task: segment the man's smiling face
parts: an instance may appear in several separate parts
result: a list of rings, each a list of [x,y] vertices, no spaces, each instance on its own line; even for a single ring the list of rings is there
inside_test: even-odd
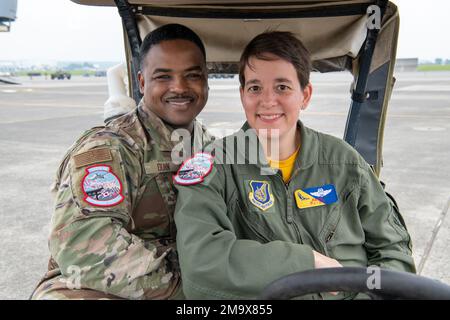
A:
[[[205,60],[201,51],[192,41],[178,39],[176,40],[167,40],[153,46],[149,51],[145,57],[142,70],[138,75],[141,93],[144,95],[144,101],[145,107],[152,111],[164,121],[175,127],[183,127],[187,128],[191,127],[192,122],[205,106],[208,96],[207,76]]]

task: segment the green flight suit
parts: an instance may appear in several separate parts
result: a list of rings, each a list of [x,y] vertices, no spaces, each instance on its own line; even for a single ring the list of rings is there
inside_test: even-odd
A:
[[[104,127],[96,127],[85,132],[68,151],[59,168],[54,188],[55,204],[49,240],[51,256],[47,273],[32,295],[32,299],[161,299],[182,297],[181,281],[175,244],[176,231],[173,217],[176,199],[172,176],[180,166],[172,162],[173,151],[179,140],[172,138],[173,130],[154,114],[146,109],[141,101],[138,108],[110,122]],[[208,142],[211,138],[199,122],[194,122],[193,151],[200,151],[204,141]]]
[[[177,241],[184,292],[187,298],[198,299],[243,299],[256,298],[266,285],[283,276],[315,268],[312,249],[337,260],[344,266],[361,266],[377,265],[384,268],[410,272],[416,272],[411,253],[411,240],[397,207],[386,194],[370,167],[358,153],[342,140],[307,128],[299,121],[298,125],[301,135],[301,147],[290,182],[285,184],[280,173],[264,165],[260,156],[254,164],[248,164],[252,153],[242,149],[242,143],[228,142],[238,134],[214,142],[211,147],[216,154],[211,172],[203,178],[203,182],[193,185],[175,185],[179,192],[174,219],[178,230]],[[337,201],[326,205],[298,208],[295,191],[332,184],[336,191]],[[328,294],[314,295],[310,298],[354,298],[351,294],[340,293],[337,297]],[[238,154],[243,154],[247,164],[230,164],[230,159],[235,159]],[[256,194],[255,183],[268,186],[265,193]],[[257,197],[268,200],[265,204],[259,203]],[[245,123],[243,131],[250,127]]]

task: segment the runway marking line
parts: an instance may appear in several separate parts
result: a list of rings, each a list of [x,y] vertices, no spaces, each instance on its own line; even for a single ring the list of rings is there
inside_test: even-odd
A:
[[[449,198],[435,225],[432,232],[430,240],[428,242],[421,260],[417,269],[418,274],[420,275],[424,269],[426,263],[429,257],[438,234],[440,229],[443,224],[444,219],[445,219],[450,208],[450,198]]]

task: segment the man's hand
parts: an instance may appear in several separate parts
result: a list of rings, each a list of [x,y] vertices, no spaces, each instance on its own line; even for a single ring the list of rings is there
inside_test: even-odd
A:
[[[336,260],[321,254],[320,253],[313,250],[315,264],[315,268],[317,269],[322,268],[331,268],[344,267]],[[328,292],[333,295],[337,295],[339,293],[337,292]]]

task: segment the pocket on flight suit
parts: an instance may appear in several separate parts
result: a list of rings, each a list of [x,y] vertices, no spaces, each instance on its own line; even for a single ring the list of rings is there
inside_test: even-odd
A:
[[[280,224],[280,215],[277,210],[278,209],[276,200],[275,190],[272,190],[272,186],[269,181],[252,180],[251,178],[243,180],[243,188],[241,192],[236,192],[235,201],[233,198],[231,205],[235,207],[236,219],[240,224],[248,238],[266,242],[277,240],[281,237],[279,228]],[[256,183],[253,189],[251,185],[251,182]]]
[[[362,245],[364,242],[364,231],[361,224],[357,207],[358,191],[354,185],[339,193],[339,199],[326,219],[319,235],[320,242],[323,246],[324,252],[327,256],[331,257],[340,261],[348,261],[353,265],[364,265],[366,261],[366,255]]]
[[[258,241],[262,243],[266,243],[272,241],[274,236],[270,230],[263,225],[259,219],[255,221],[256,220],[249,216],[255,214],[251,212],[243,205],[239,199],[236,199],[231,206],[231,211],[235,212],[233,225],[235,225],[238,238],[254,240]]]
[[[402,237],[407,243],[409,250],[412,251],[412,242],[404,219],[400,212],[399,208],[396,201],[392,195],[385,191],[385,193],[387,196],[392,205],[393,209],[393,214],[391,215],[390,216],[388,220],[391,225]],[[405,252],[409,254],[411,253],[407,252]]]
[[[359,214],[355,211],[357,200],[357,191],[353,185],[339,195],[339,201],[330,214],[324,225],[319,237],[323,247],[325,255],[337,260],[345,266],[361,266],[365,265],[367,260],[365,252],[361,244],[364,242],[364,232],[360,223],[356,223],[359,219]],[[337,296],[326,293],[320,293],[322,298],[328,300],[353,300],[358,294],[351,292],[338,292]],[[352,216],[349,221],[348,216]],[[356,260],[359,262],[354,262]]]

